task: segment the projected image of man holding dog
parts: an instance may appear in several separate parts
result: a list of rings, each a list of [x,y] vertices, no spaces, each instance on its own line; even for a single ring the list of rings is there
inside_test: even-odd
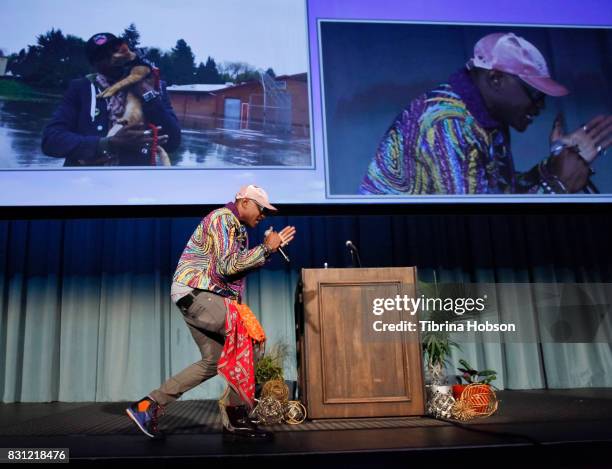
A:
[[[165,90],[165,84],[160,81],[154,65],[141,59],[129,49],[125,41],[109,33],[97,33],[88,40],[85,47],[87,57],[96,72],[72,81],[53,117],[44,129],[41,148],[46,155],[65,159],[64,166],[138,166],[155,165],[170,166],[170,161],[166,152],[175,150],[180,145],[181,131],[177,119]]]

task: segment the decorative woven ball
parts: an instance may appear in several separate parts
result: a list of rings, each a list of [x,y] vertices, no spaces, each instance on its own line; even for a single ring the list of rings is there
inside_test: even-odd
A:
[[[288,387],[284,380],[280,379],[273,379],[275,380],[270,380],[265,383],[262,389],[261,396],[264,397],[271,397],[285,404],[288,401],[289,391]]]
[[[270,396],[261,398],[252,413],[260,423],[267,425],[281,423],[284,417],[283,406],[281,402]]]
[[[285,407],[285,422],[293,425],[302,423],[306,419],[307,413],[306,408],[298,401],[289,401]]]
[[[454,399],[451,395],[435,392],[428,403],[426,411],[429,414],[437,418],[450,418],[452,409],[455,403]]]
[[[452,412],[453,417],[460,420],[468,420],[479,417],[487,417],[495,413],[498,407],[498,401],[494,391],[489,385],[477,384],[469,384],[463,391],[460,398],[453,407]]]

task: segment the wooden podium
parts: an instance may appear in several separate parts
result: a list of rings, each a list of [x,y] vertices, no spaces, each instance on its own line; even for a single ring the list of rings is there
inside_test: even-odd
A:
[[[307,408],[309,419],[424,415],[424,397],[421,350],[418,332],[407,332],[382,335],[373,332],[372,323],[377,317],[373,315],[373,299],[378,298],[394,298],[398,295],[414,295],[416,280],[416,269],[412,267],[396,268],[320,269],[302,269],[301,311],[297,322],[301,396]],[[384,322],[398,322],[411,319],[406,311],[384,312]]]

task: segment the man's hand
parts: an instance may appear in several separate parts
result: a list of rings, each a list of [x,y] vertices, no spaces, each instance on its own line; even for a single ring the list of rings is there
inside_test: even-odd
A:
[[[558,114],[554,122],[552,132],[550,136],[551,142],[561,140],[566,146],[573,147],[577,147],[580,155],[588,164],[592,163],[597,157],[604,153],[612,144],[612,115],[601,115],[597,116],[581,127],[570,134],[565,135],[563,129],[563,114]]]
[[[284,228],[279,232],[282,242],[280,247],[284,247],[285,246],[294,239],[296,232],[296,228],[293,226],[287,226]]]
[[[588,164],[592,162],[612,145],[612,115],[605,116],[599,115],[577,130],[561,139],[565,143],[569,146],[577,146],[580,154]]]
[[[143,146],[152,144],[154,139],[153,138],[151,129],[147,129],[143,124],[133,124],[122,127],[114,136],[109,138],[109,144],[112,151],[116,151],[122,149],[129,149],[133,150],[142,148]],[[158,135],[158,144],[162,145],[166,143],[168,139],[168,135]]]
[[[563,113],[559,112],[556,116],[553,123],[553,127],[551,133],[549,137],[549,145],[556,141],[561,140],[565,136],[564,131],[565,121]]]
[[[281,247],[285,246],[294,239],[296,231],[295,227],[291,226],[287,226],[279,232],[272,231],[265,237],[264,243],[270,251],[275,252]]]
[[[587,183],[590,173],[590,169],[588,165],[578,152],[570,148],[565,148],[559,155],[551,157],[548,163],[548,170],[561,181],[569,193],[574,193],[583,189]]]

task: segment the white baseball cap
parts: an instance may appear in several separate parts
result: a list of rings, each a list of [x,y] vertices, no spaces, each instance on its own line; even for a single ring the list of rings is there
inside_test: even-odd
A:
[[[477,67],[489,70],[493,69],[513,74],[517,76],[536,89],[550,96],[563,96],[569,93],[566,87],[552,79],[545,59],[539,50],[531,43],[523,38],[512,33],[494,33],[481,38],[474,47],[474,56],[470,62]]]
[[[261,206],[269,210],[273,211],[277,211],[277,208],[270,204],[268,196],[266,192],[263,188],[251,184],[242,187],[236,195],[235,199],[251,199],[258,203]]]

